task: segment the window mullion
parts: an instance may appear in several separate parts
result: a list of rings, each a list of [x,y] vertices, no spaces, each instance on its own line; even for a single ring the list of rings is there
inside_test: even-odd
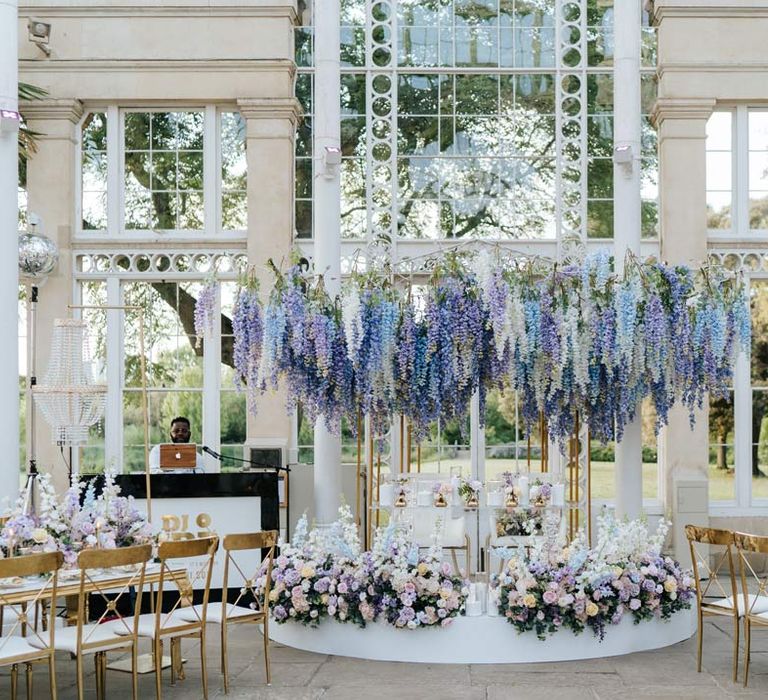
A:
[[[735,125],[733,132],[732,150],[734,154],[732,166],[733,170],[733,187],[732,192],[733,210],[733,220],[732,225],[733,233],[738,237],[748,235],[749,231],[748,202],[749,176],[748,163],[749,159],[748,128],[748,111],[745,105],[736,106]]]
[[[105,465],[115,465],[119,471],[123,472],[122,387],[121,374],[123,353],[123,310],[106,310],[106,375],[107,389],[104,418],[105,446]],[[106,279],[107,306],[119,306],[121,302],[120,278],[110,277]]]
[[[114,238],[121,232],[121,216],[123,197],[123,189],[121,185],[121,163],[122,159],[121,136],[122,132],[120,111],[116,105],[107,107],[107,235]]]
[[[217,126],[218,118],[216,107],[208,104],[205,109],[204,130],[203,178],[204,228],[206,236],[213,237],[219,230],[219,203],[218,182],[220,178],[216,177],[219,170],[217,166],[219,152],[217,134]]]

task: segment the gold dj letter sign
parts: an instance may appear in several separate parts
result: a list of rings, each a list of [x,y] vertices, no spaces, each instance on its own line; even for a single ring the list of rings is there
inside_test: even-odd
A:
[[[168,539],[178,540],[193,539],[196,537],[204,537],[212,534],[210,527],[212,521],[211,516],[207,513],[199,513],[196,517],[194,522],[199,529],[196,535],[190,531],[189,525],[190,515],[186,514],[179,516],[171,514],[162,516],[162,529]]]

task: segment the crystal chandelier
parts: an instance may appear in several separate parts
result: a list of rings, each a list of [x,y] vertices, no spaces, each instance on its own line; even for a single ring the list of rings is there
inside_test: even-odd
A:
[[[103,416],[107,386],[93,383],[87,339],[85,333],[86,323],[79,319],[55,319],[48,370],[41,385],[33,387],[33,395],[46,420],[52,428],[55,442],[60,445],[74,445],[83,444],[87,441],[89,428]]]

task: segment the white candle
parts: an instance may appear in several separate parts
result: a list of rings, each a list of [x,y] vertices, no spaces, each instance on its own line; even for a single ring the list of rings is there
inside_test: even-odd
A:
[[[391,483],[381,484],[379,496],[380,500],[380,505],[385,507],[389,507],[393,505],[393,487]]]
[[[478,616],[482,616],[482,603],[478,600],[468,600],[466,604],[466,616],[471,617]]]
[[[495,590],[489,587],[488,589],[487,612],[488,616],[499,616],[498,605],[498,598],[497,594]]]
[[[529,502],[529,479],[525,476],[521,476],[518,482],[519,492],[520,490],[519,500],[521,505],[527,505]]]
[[[488,597],[488,588],[487,584],[483,582],[476,583],[477,598],[476,599],[480,601],[483,606],[484,613],[487,609]]]
[[[488,506],[502,506],[502,491],[489,491],[487,494],[487,502]]]
[[[551,497],[553,506],[558,506],[562,507],[564,504],[564,484],[554,484],[552,488],[552,493]]]

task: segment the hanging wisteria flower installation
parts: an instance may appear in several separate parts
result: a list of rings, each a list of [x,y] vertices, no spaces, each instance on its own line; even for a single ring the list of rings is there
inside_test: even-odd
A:
[[[649,397],[657,412],[657,429],[667,422],[670,408],[679,400],[693,416],[707,394],[724,397],[730,385],[737,351],[750,345],[750,318],[743,281],[711,263],[697,271],[628,256],[621,275],[614,270],[612,260],[605,251],[590,255],[581,265],[494,262],[488,253],[474,256],[451,253],[437,260],[424,287],[397,287],[388,275],[376,270],[347,278],[337,299],[326,294],[322,280],[296,264],[283,274],[273,266],[277,281],[263,310],[257,294],[246,284],[240,289],[234,322],[238,380],[247,386],[252,411],[257,393],[282,386],[287,390],[289,411],[300,402],[310,421],[321,415],[331,430],[338,431],[344,418],[354,431],[359,413],[369,416],[377,433],[384,432],[393,414],[406,416],[418,441],[438,418],[446,421],[466,415],[473,392],[478,391],[482,418],[485,396],[490,389],[517,390],[527,431],[535,428],[543,412],[552,438],[564,445],[579,419],[599,441],[620,440],[641,401]]]
[[[206,279],[204,285],[196,301],[194,313],[194,325],[197,338],[197,346],[200,346],[203,338],[212,336],[215,324],[216,297],[218,296],[219,284],[213,271]]]
[[[256,403],[260,388],[259,375],[261,367],[264,328],[262,307],[259,297],[259,283],[254,273],[250,272],[241,278],[234,306],[232,322],[234,338],[233,356],[235,369],[235,381],[237,389],[246,391],[247,403],[252,412],[256,413]]]

